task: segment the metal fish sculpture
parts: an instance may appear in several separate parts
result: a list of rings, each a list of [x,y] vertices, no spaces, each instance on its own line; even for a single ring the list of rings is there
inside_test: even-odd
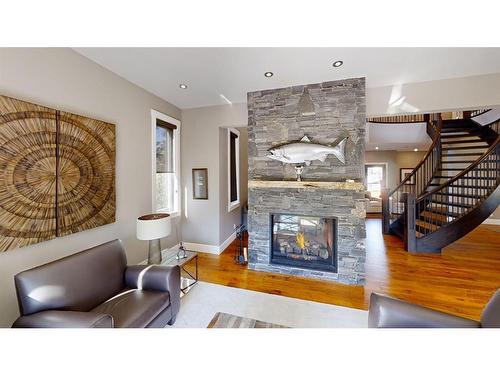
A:
[[[312,161],[315,160],[325,161],[328,155],[332,154],[340,161],[345,164],[345,157],[344,153],[345,149],[345,145],[348,137],[343,138],[335,147],[314,143],[312,143],[306,135],[299,141],[275,147],[268,150],[271,154],[266,156],[269,158],[280,161],[283,163],[289,163],[296,164],[305,163],[308,167]]]

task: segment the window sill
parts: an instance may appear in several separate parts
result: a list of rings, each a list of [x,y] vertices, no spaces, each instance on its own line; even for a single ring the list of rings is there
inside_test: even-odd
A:
[[[236,209],[240,207],[240,202],[238,201],[239,202],[230,203],[228,207],[228,213],[231,212]]]
[[[158,213],[162,213],[169,214],[171,218],[181,217],[181,213],[179,211],[175,212],[170,212],[166,210],[157,210]]]

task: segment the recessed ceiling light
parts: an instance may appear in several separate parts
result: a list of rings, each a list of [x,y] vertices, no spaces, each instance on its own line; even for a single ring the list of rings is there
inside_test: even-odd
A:
[[[341,66],[343,65],[343,61],[342,60],[338,60],[333,63],[333,67],[337,67],[336,68]]]
[[[269,72],[265,72],[264,75],[265,77],[269,78],[273,76],[274,74],[273,72],[267,71]]]
[[[414,151],[417,152],[418,150],[418,148],[415,148]]]
[[[185,84],[181,84],[178,86],[182,89],[187,89],[188,86]]]
[[[374,148],[377,150],[379,150],[379,147],[377,146]]]

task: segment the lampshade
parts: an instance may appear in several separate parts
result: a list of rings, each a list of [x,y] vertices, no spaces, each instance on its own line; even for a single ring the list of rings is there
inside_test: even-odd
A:
[[[137,219],[137,228],[136,233],[137,239],[142,240],[152,240],[161,238],[165,237],[169,235],[171,231],[171,224],[169,214],[150,214],[142,216]]]

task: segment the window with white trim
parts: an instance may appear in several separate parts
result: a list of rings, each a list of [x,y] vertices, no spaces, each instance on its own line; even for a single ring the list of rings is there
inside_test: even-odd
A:
[[[233,128],[229,128],[228,131],[227,144],[228,142],[228,212],[229,212],[238,207],[240,203],[240,198],[239,196],[240,192],[239,169],[240,160],[239,149],[240,134],[239,131]]]
[[[386,165],[381,163],[382,164],[366,164],[365,166],[367,191],[370,192],[371,198],[381,198],[381,194],[382,190],[386,187]]]
[[[179,191],[180,171],[179,164],[180,156],[179,149],[180,141],[179,136],[180,122],[175,119],[156,111],[152,110],[153,156],[153,208],[155,212],[164,212],[172,215],[179,213]]]

